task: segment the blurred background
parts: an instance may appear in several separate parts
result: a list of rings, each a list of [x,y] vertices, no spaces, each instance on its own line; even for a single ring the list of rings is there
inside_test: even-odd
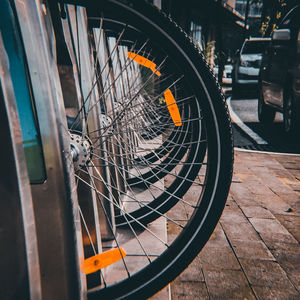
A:
[[[155,0],[151,2],[171,16],[191,37],[196,45],[201,49],[226,96],[234,127],[234,141],[236,147],[257,150],[290,153],[300,153],[300,34],[300,0],[184,0]]]

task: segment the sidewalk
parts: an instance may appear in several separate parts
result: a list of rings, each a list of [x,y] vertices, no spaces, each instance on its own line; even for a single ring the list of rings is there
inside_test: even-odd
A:
[[[300,299],[300,159],[300,155],[280,155],[268,153],[249,152],[236,149],[235,154],[234,176],[229,197],[221,219],[209,242],[187,270],[176,279],[171,285],[172,300],[205,299],[271,299]]]

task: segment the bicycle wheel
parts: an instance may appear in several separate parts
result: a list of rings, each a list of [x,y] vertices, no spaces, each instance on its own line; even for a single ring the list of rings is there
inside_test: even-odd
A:
[[[103,242],[103,249],[114,248],[133,249],[111,268],[101,271],[97,288],[88,291],[88,299],[119,299],[128,298],[137,299],[149,297],[173,280],[192,260],[202,248],[211,234],[220,216],[226,200],[231,179],[233,154],[230,122],[225,103],[218,86],[203,57],[179,28],[165,16],[154,8],[139,1],[77,1],[67,0],[65,4],[81,6],[73,7],[74,19],[70,13],[71,5],[66,9],[70,27],[75,28],[72,38],[80,82],[83,78],[81,54],[83,50],[78,28],[80,24],[77,13],[82,7],[86,9],[90,26],[89,39],[94,51],[93,64],[93,79],[90,91],[82,92],[83,98],[69,127],[72,139],[71,144],[77,180],[93,191],[104,212],[105,217],[112,232],[112,242]],[[128,227],[113,229],[114,218],[110,218],[104,207],[106,201],[115,208],[117,224]],[[155,231],[157,222],[165,222],[169,228],[169,235],[167,239]],[[183,199],[183,195],[192,183],[197,189],[198,199]],[[91,127],[89,121],[100,111],[100,127]],[[96,103],[90,101],[93,93],[98,95]],[[160,247],[152,248],[156,240]],[[201,165],[201,171],[197,180],[193,183],[198,174]],[[158,218],[156,223],[144,226]]]

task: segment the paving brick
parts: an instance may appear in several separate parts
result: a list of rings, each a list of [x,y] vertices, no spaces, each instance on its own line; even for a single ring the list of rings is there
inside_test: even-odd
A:
[[[222,247],[224,248],[218,247],[219,248],[211,247],[205,247],[201,252],[199,256],[199,257],[201,264],[202,269],[211,270],[239,270],[241,269],[239,264],[230,247]]]
[[[264,207],[268,209],[271,213],[276,214],[291,214],[286,211],[289,211],[291,209],[291,205],[290,205],[279,196],[274,193],[271,194],[273,195],[270,195],[266,196],[262,194],[256,196],[257,201]]]
[[[288,194],[293,194],[293,196],[296,196],[292,193],[294,192],[292,188],[288,185],[286,179],[285,181],[281,179],[276,176],[275,177],[272,171],[265,167],[257,168],[258,167],[254,168],[251,168],[254,174],[255,174],[260,178],[264,185],[265,185],[278,196],[282,196]],[[296,182],[296,180],[292,181],[290,178],[288,182]]]
[[[290,290],[294,290],[294,287],[288,278],[285,272],[277,262],[267,260],[245,259],[241,259],[240,261],[244,271],[251,285],[262,286],[274,288],[278,288],[285,289],[286,291]]]
[[[204,269],[204,275],[206,282],[207,288],[211,299],[218,299],[222,300],[227,299],[246,299],[251,300],[255,298],[251,289],[248,284],[247,280],[242,271],[236,270],[220,270],[222,271],[214,270],[208,270]]]
[[[161,291],[150,298],[152,300],[170,300],[171,295],[170,286],[169,284],[168,286],[161,290]]]
[[[218,223],[215,229],[205,247],[228,247],[229,245],[223,230],[220,224],[221,223]]]
[[[232,239],[249,240],[258,240],[259,238],[256,232],[246,218],[241,212],[229,211],[231,212],[225,212],[222,216],[220,222],[222,226],[223,229],[230,240]]]
[[[287,290],[279,288],[273,287],[271,288],[267,286],[252,286],[253,290],[254,290],[255,294],[259,300],[299,300],[299,295],[295,289],[293,290]]]
[[[236,270],[240,270],[240,266],[227,240],[222,228],[219,223],[211,236],[208,242],[204,248],[200,253],[196,259],[201,263],[201,268],[205,268],[210,270],[227,269]]]
[[[230,197],[231,195],[238,205],[248,206],[259,205],[259,202],[256,200],[256,196],[248,189],[246,184],[234,183],[232,183],[231,186],[230,193]]]
[[[278,176],[278,179],[285,184],[290,185],[299,185],[300,187],[300,183],[298,179],[292,176],[290,177],[292,178],[281,177],[283,176]]]
[[[233,196],[229,196],[229,199],[227,199],[226,204],[224,208],[224,211],[240,211],[240,208],[236,202],[232,197]]]
[[[281,223],[276,219],[266,219],[253,218],[249,219],[251,223],[254,227],[257,232],[259,233],[263,240],[269,248],[272,248],[276,245],[284,244],[285,243],[298,244],[297,240],[293,237]]]
[[[239,172],[246,173],[250,172],[249,167],[248,169],[248,164],[245,164],[242,158],[241,160],[240,158],[237,154],[237,151],[235,154],[235,159],[233,171],[235,172]]]
[[[235,172],[233,173],[232,182],[235,183],[241,183],[241,180],[237,177]]]
[[[250,166],[249,168],[252,174],[256,174],[255,175],[260,178],[263,177],[264,179],[264,181],[268,181],[269,183],[270,177],[273,177],[274,175],[273,171],[265,166],[265,162],[264,162],[259,166]],[[276,180],[276,177],[275,178]],[[266,180],[267,179],[269,180]]]
[[[296,184],[290,184],[290,186],[293,190],[295,192],[300,192],[300,184],[298,183]]]
[[[263,219],[273,219],[275,218],[273,214],[265,207],[256,205],[257,206],[243,206],[242,204],[241,208],[246,217],[251,218],[255,217]]]
[[[205,282],[202,269],[202,265],[199,257],[196,257],[195,259],[189,266],[177,279],[183,282],[189,281],[194,282]]]
[[[291,161],[291,159],[289,159],[289,161],[282,160],[281,163],[287,170],[293,169],[291,170],[300,170],[299,165],[300,165],[300,161],[299,160]]]
[[[181,282],[175,279],[174,283],[171,288],[171,294],[172,300],[189,300],[196,299],[203,300],[210,299],[208,295],[207,289],[205,283],[203,282]]]
[[[292,209],[292,214],[296,215],[300,215],[300,195],[292,190],[282,193],[280,192],[276,194],[285,202],[289,204],[289,205]]]
[[[238,177],[245,183],[247,183],[247,186],[250,191],[255,195],[263,195],[264,197],[268,197],[274,195],[274,192],[269,189],[261,179],[256,176],[258,175],[252,174],[238,174]]]
[[[280,169],[272,169],[272,170],[276,176],[280,178],[284,177],[288,179],[292,180],[296,178],[292,171],[290,170],[288,170],[283,167]]]
[[[300,170],[298,169],[289,169],[289,171],[292,175],[293,173],[293,176],[299,180],[300,180]]]
[[[279,221],[293,236],[300,244],[300,216],[288,215],[275,215],[276,217]]]
[[[287,165],[291,165],[295,164],[299,166],[300,162],[300,160],[299,155],[289,156],[288,157],[285,155],[273,155],[271,154],[277,161],[282,163],[283,164]]]
[[[237,240],[235,239],[230,241],[234,250],[236,254],[239,259],[243,258],[247,258],[251,257],[252,259],[267,260],[276,260],[270,251],[262,241],[253,241]]]
[[[299,273],[300,267],[300,246],[296,247],[291,247],[287,250],[274,250],[272,251],[274,256],[279,264],[286,273],[290,280],[296,288],[300,291],[300,271]]]
[[[178,221],[176,221],[176,223],[169,221],[167,223],[167,240],[169,244],[175,240],[180,233],[181,233],[182,229],[178,224],[184,226],[186,222]]]

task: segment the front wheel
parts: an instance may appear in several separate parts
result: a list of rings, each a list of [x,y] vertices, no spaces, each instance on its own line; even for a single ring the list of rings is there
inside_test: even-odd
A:
[[[293,134],[299,122],[297,119],[294,102],[293,92],[291,88],[285,93],[284,99],[283,112],[284,131],[289,135]]]
[[[275,117],[275,113],[276,113],[273,109],[267,106],[264,101],[264,98],[262,90],[260,88],[259,92],[258,101],[258,118],[261,123],[266,124],[271,124],[273,121]]]

